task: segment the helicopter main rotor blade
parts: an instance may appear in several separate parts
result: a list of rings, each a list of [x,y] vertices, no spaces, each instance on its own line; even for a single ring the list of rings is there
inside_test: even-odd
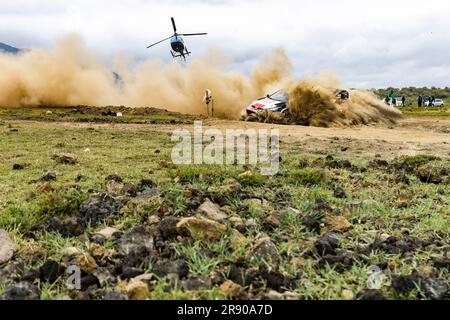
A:
[[[174,36],[169,36],[171,37],[166,38],[151,45],[147,47],[147,49],[152,47],[163,42],[168,40],[172,38]]]
[[[196,36],[203,35],[207,35],[207,33],[191,33],[187,34],[180,34],[178,35],[185,36]]]
[[[177,31],[177,30],[174,18],[172,16],[171,19],[173,27],[175,34]]]

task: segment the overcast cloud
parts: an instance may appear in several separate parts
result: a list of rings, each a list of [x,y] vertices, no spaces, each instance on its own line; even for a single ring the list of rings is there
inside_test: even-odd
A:
[[[0,41],[18,47],[51,47],[57,39],[72,31],[80,34],[90,48],[107,59],[119,54],[131,55],[138,60],[150,58],[162,58],[168,61],[170,56],[168,44],[163,44],[150,50],[144,49],[147,45],[170,35],[172,30],[169,18],[174,15],[180,32],[209,32],[207,37],[189,38],[187,44],[196,56],[212,47],[220,47],[234,62],[233,68],[247,73],[258,61],[261,56],[275,47],[284,47],[294,65],[296,78],[324,70],[334,70],[348,86],[357,87],[414,86],[450,86],[450,0],[379,0],[375,1],[353,0],[308,0],[304,1],[286,0],[239,1],[235,0],[171,0],[167,1],[139,0],[124,1],[104,0],[59,1],[55,0],[0,0]]]

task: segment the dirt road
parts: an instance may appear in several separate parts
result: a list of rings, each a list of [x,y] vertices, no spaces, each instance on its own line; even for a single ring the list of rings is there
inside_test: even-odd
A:
[[[314,153],[324,152],[329,149],[344,150],[348,156],[353,152],[358,154],[365,153],[372,156],[377,154],[390,158],[400,155],[411,155],[426,153],[446,157],[450,156],[450,118],[414,118],[410,117],[402,120],[395,126],[376,125],[339,128],[324,128],[288,125],[280,125],[248,122],[212,119],[203,120],[203,129],[217,128],[225,133],[226,129],[279,129],[281,142],[300,143],[304,151]],[[194,125],[182,124],[173,125],[163,124],[132,124],[55,122],[45,124],[51,126],[67,126],[81,128],[93,128],[101,130],[126,130],[170,133],[176,129],[182,128],[192,131]]]

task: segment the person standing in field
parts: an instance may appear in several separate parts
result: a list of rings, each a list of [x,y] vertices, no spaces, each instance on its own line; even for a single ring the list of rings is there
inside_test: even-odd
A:
[[[402,96],[402,107],[405,107],[406,100],[405,96]]]
[[[422,107],[423,97],[420,95],[419,94],[418,101],[418,106],[419,108]]]

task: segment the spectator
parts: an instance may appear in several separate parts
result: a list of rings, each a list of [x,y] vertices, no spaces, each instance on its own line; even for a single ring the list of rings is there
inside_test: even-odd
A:
[[[386,96],[385,101],[386,105],[390,105],[390,100],[389,96]]]
[[[420,95],[419,94],[418,101],[418,106],[419,108],[422,107],[423,99],[424,98]]]
[[[406,100],[405,96],[402,96],[402,107],[405,107]]]
[[[432,97],[430,95],[428,98],[428,107],[431,107],[433,103]]]

